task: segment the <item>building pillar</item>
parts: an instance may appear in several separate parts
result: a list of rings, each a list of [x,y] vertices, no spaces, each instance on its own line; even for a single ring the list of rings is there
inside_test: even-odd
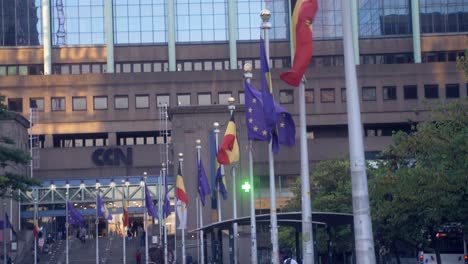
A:
[[[51,32],[51,19],[50,4],[50,0],[42,0],[42,22],[43,44],[44,66],[44,75],[50,75],[52,71],[52,59],[51,55],[52,51],[52,46],[51,39],[52,41]]]
[[[413,40],[413,44],[414,62],[417,63],[421,63],[421,48],[420,27],[420,17],[419,0],[411,0],[411,18],[412,24]]]
[[[114,132],[109,132],[108,135],[108,146],[116,146],[117,144],[117,140],[116,133]]]
[[[359,38],[359,34],[358,13],[358,8],[357,1],[359,0],[353,0],[351,1],[352,15],[352,24],[353,44],[354,51],[355,57],[354,55],[355,61],[355,65],[359,65],[360,63],[360,59]]]
[[[53,135],[51,134],[47,134],[45,135],[44,148],[53,148]]]
[[[168,0],[167,12],[168,22],[168,55],[169,71],[176,71],[176,52],[175,41],[176,43],[175,36],[175,19],[174,4],[174,0]]]
[[[228,0],[228,7],[229,29],[229,45],[230,65],[230,69],[233,70],[237,69],[237,49],[236,45],[237,35],[237,27],[236,12],[237,10],[236,5],[236,1],[234,0]]]
[[[112,0],[105,0],[104,5],[104,13],[105,27],[106,45],[107,61],[106,68],[106,72],[109,73],[114,73],[115,71],[114,50],[114,41],[113,14],[113,5]]]

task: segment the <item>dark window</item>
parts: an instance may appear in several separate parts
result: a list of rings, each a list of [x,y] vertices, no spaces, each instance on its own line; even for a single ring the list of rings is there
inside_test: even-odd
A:
[[[279,95],[279,100],[280,104],[293,104],[294,102],[294,97],[293,90],[280,90]]]
[[[321,102],[324,103],[334,103],[335,101],[335,90],[332,88],[323,88],[325,89],[321,89],[320,92]]]
[[[383,99],[386,100],[396,100],[397,98],[397,91],[396,86],[384,86],[383,89]]]
[[[314,103],[314,97],[315,99],[314,93],[314,89],[306,89],[305,92],[305,97],[306,103]]]
[[[94,109],[97,110],[104,110],[108,109],[108,105],[107,96],[95,96],[94,98],[93,96],[94,104]]]
[[[446,84],[446,98],[458,98],[460,97],[459,84]]]
[[[417,99],[418,97],[417,89],[417,85],[406,85],[403,87],[404,93],[404,99]]]
[[[438,90],[438,85],[424,85],[424,88],[425,98],[430,99],[434,99],[439,97]]]
[[[90,134],[57,134],[53,135],[53,148],[79,147],[103,146],[108,145],[108,133],[92,133]]]
[[[31,108],[35,108],[39,111],[44,111],[44,98],[30,98],[30,106]]]
[[[52,97],[51,100],[51,111],[65,111],[65,97]]]
[[[118,95],[114,97],[115,101],[115,109],[128,109],[128,96],[126,95]]]
[[[136,95],[135,98],[135,104],[137,109],[149,108],[149,95]]]
[[[363,87],[362,90],[362,100],[365,101],[375,101],[376,99],[376,87]]]
[[[86,97],[73,97],[72,100],[72,107],[73,111],[85,111],[87,110]]]
[[[342,102],[346,102],[347,101],[346,92],[346,88],[341,88],[341,100]]]
[[[8,109],[9,111],[18,112],[22,112],[23,110],[23,99],[21,98],[9,98],[8,101]]]

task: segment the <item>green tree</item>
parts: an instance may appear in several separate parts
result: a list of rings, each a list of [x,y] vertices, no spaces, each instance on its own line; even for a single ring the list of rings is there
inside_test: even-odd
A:
[[[0,135],[0,197],[6,197],[12,194],[14,190],[19,190],[26,191],[33,185],[38,185],[38,182],[25,175],[20,174],[15,170],[13,168],[19,165],[27,165],[30,159],[29,155],[22,150],[17,148],[14,141],[11,138]],[[5,97],[0,95],[0,121],[11,118],[15,114],[8,112],[3,102]]]
[[[466,50],[465,51],[464,56],[461,56],[457,57],[457,63],[456,65],[458,70],[460,70],[464,72],[466,78],[468,79],[468,49]]]

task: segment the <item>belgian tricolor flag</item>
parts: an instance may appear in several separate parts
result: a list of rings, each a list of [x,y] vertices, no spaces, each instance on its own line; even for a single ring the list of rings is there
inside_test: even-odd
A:
[[[239,161],[239,148],[236,133],[236,125],[234,119],[234,115],[232,114],[226,130],[222,143],[218,151],[217,157],[217,161],[221,164],[226,165]]]
[[[39,232],[38,221],[36,220],[34,220],[34,227],[33,231],[34,237],[38,237]]]
[[[181,171],[181,167],[179,163],[179,165],[178,172],[176,180],[176,198],[180,201],[184,203],[186,207],[188,204],[188,197],[185,188],[184,182]]]

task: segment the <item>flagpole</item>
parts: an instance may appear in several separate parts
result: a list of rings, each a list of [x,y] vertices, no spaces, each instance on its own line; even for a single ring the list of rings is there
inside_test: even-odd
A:
[[[169,166],[170,162],[169,157],[169,152],[168,131],[168,116],[167,111],[168,105],[164,103],[165,115],[165,133],[166,161],[167,168],[166,175],[170,174],[169,173]],[[175,227],[174,230],[174,250],[173,254],[174,258],[174,263],[178,262],[177,261],[177,228]],[[176,226],[177,218],[177,210],[174,210],[174,227],[175,225]],[[175,191],[174,193],[174,198],[175,202],[177,200],[176,193]],[[166,224],[165,227],[167,233],[167,229]]]
[[[6,254],[7,249],[6,245],[7,241],[6,240],[6,203],[4,199],[3,200],[3,209],[4,213],[3,230],[3,244],[4,258],[4,262],[5,264],[7,259]]]
[[[162,207],[162,201],[163,197],[162,193],[163,175],[163,173],[161,169],[160,172],[160,176],[158,180],[158,213],[159,211],[158,218],[159,240],[157,241],[161,244],[162,242],[162,220],[163,216]],[[165,167],[165,163],[163,162],[164,165]]]
[[[199,263],[203,264],[205,263],[204,258],[204,243],[203,239],[204,233],[202,229],[203,227],[203,208],[201,203],[201,199],[198,201],[200,202],[199,206],[200,210],[200,216],[199,214],[200,220],[200,242],[201,262]],[[201,158],[200,156],[201,148],[201,140],[199,139],[196,140],[197,159],[197,163],[199,163]]]
[[[221,222],[222,217],[221,210],[221,204],[219,190],[220,192],[220,187],[219,178],[216,185],[216,189],[217,195],[216,194],[217,200],[217,205],[218,209],[217,212],[218,218],[218,222]],[[213,123],[215,136],[215,144],[216,154],[219,150],[219,131],[220,133],[219,127],[219,123],[217,122],[216,122]],[[219,165],[220,167],[225,165],[219,164]],[[224,168],[221,168],[221,170],[222,172]],[[217,167],[216,170],[218,169]]]
[[[251,239],[251,264],[257,264],[257,249],[256,226],[255,206],[254,193],[254,187],[253,164],[253,151],[252,142],[253,141],[249,140],[249,178],[251,186],[250,195],[250,205]],[[251,83],[252,73],[252,65],[248,63],[244,65],[244,77],[247,83]]]
[[[353,207],[356,259],[357,263],[367,264],[376,262],[375,255],[369,201],[368,187],[365,163],[364,148],[362,136],[362,129],[356,71],[351,24],[352,26],[351,1],[347,0],[342,0],[343,20],[343,35],[345,62],[346,91],[347,101],[350,165],[352,185],[352,195]]]
[[[69,185],[70,184],[66,183],[66,225],[65,223],[66,229],[66,264],[69,264],[69,210],[68,206],[69,194]]]
[[[34,203],[34,222],[35,226],[37,223],[37,229],[39,228],[38,225],[38,214],[37,209],[38,211],[37,204],[37,197],[38,193],[37,192],[37,188],[35,192]],[[37,264],[37,239],[38,235],[35,235],[34,238],[34,264]]]
[[[182,225],[182,263],[186,263],[185,243],[185,225]],[[179,153],[179,161],[181,173],[183,176],[183,153]],[[176,201],[176,207],[179,206],[177,202],[177,198]],[[176,219],[175,222],[177,221]],[[177,230],[177,227],[176,228]]]
[[[148,243],[148,239],[147,220],[147,214],[146,195],[146,177],[145,175],[144,179],[140,184],[143,188],[143,193],[144,217],[144,225],[143,227],[145,235],[145,263],[148,264],[149,262],[149,258],[148,260],[149,254]]]
[[[168,253],[167,236],[167,232],[166,223],[167,215],[166,217],[162,217],[164,218],[163,222],[164,240],[164,263],[167,264],[168,264]],[[164,178],[165,180],[166,176],[166,163],[163,162],[162,165],[162,175]],[[164,179],[164,184],[166,184],[166,182]]]
[[[274,157],[272,147],[272,138],[269,143],[268,149],[269,157],[269,176],[270,198],[270,211],[271,231],[272,253],[272,258],[271,260],[273,264],[279,264],[278,229],[277,221],[276,198],[275,182],[274,161]],[[265,48],[267,62],[269,65],[269,38],[268,31],[271,27],[269,20],[271,16],[271,12],[265,9],[261,11],[262,24],[261,27],[264,33]]]
[[[96,218],[95,222],[96,228],[95,226],[96,238],[96,264],[99,264],[99,250],[98,233],[98,225],[99,221],[98,210],[99,210],[98,205],[99,185],[99,182],[97,182],[96,185]]]
[[[122,203],[123,221],[123,237],[122,235],[123,241],[123,264],[126,264],[126,239],[128,224],[125,227],[125,212],[124,210],[126,201],[125,198],[125,189],[126,181],[125,183],[123,179],[122,182]],[[128,212],[128,207],[127,210]]]
[[[237,165],[233,165],[231,169],[233,193],[233,220],[237,219],[237,206],[236,187],[236,171],[235,166]],[[234,244],[233,242],[234,262],[237,264],[237,258],[238,258],[237,254],[238,244],[237,246],[238,238],[237,236],[238,232],[238,225],[237,221],[233,221],[233,232],[234,236],[233,238]],[[228,109],[230,112],[231,117],[234,113],[236,107],[235,104],[235,98],[233,97],[229,97],[228,102]]]
[[[196,218],[197,224],[197,229],[201,228],[200,227],[199,220],[200,220],[199,213],[200,215],[199,209],[200,205],[199,201],[199,197],[196,197],[196,214],[197,220]],[[200,263],[200,249],[199,245],[200,239],[200,234],[201,233],[197,232],[197,263]]]

